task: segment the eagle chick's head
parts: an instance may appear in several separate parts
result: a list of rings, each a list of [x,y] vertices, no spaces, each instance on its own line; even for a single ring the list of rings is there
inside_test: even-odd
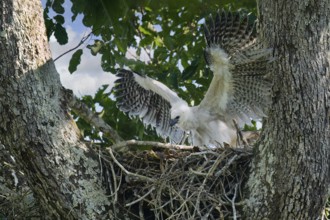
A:
[[[196,116],[194,113],[194,108],[189,106],[185,104],[181,104],[171,108],[171,120],[170,125],[173,126],[175,125],[186,131],[196,128]]]

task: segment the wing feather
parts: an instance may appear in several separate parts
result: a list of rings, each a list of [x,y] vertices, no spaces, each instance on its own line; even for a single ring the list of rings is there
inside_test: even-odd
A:
[[[146,76],[142,76],[129,70],[119,69],[116,75],[118,78],[115,82],[114,90],[118,108],[130,116],[138,116],[145,125],[150,125],[156,129],[157,134],[164,138],[169,137],[173,142],[178,143],[183,139],[184,131],[176,127],[170,127],[170,120],[171,118],[170,113],[171,105],[175,104],[178,102],[184,102],[176,94],[163,84]]]
[[[234,118],[238,120],[239,124],[249,123],[251,118],[258,119],[265,116],[265,110],[269,104],[271,83],[269,79],[269,64],[272,60],[272,49],[266,48],[258,39],[256,33],[255,21],[251,22],[248,16],[235,13],[222,11],[217,13],[215,20],[211,16],[208,22],[204,26],[205,37],[207,45],[205,52],[205,58],[214,73],[214,77],[207,92],[205,97],[201,103],[221,115],[228,121]],[[215,94],[212,96],[207,94]]]

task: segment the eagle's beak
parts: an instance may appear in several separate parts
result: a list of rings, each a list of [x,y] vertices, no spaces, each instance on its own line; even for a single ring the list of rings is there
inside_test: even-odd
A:
[[[179,117],[177,117],[173,119],[170,119],[170,125],[171,127],[178,123],[179,119]]]

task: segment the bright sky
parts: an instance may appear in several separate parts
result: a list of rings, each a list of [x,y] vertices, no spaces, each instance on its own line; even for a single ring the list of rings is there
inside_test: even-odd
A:
[[[55,62],[56,68],[60,75],[61,81],[64,87],[72,89],[74,93],[78,96],[89,95],[94,95],[97,90],[104,84],[108,84],[112,87],[115,78],[113,74],[104,72],[101,67],[101,56],[92,56],[89,50],[85,48],[88,43],[93,44],[93,42],[87,42],[79,47],[85,50],[81,58],[81,62],[77,69],[78,70],[71,75],[68,70],[69,62],[74,51],[67,54],[62,57]],[[82,16],[78,16],[74,22],[71,21],[72,12],[71,14],[71,1],[65,0],[64,6],[65,8],[65,14],[64,12],[65,22],[64,26],[68,33],[69,40],[68,44],[62,46],[57,43],[56,39],[52,36],[50,40],[50,46],[52,53],[54,59],[65,52],[76,46],[81,40],[84,35],[90,31],[89,29],[83,26],[82,21]],[[42,0],[43,7],[45,5],[46,0]]]

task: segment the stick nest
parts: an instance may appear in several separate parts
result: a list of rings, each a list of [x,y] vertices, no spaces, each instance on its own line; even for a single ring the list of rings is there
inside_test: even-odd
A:
[[[249,164],[252,157],[252,152],[251,148],[228,148],[210,149],[201,151],[196,148],[189,150],[159,149],[155,148],[151,150],[141,151],[129,151],[119,154],[110,149],[102,155],[104,180],[113,202],[109,209],[111,214],[114,219],[236,219],[241,216],[239,215],[243,197],[241,190],[247,178],[249,170]]]

